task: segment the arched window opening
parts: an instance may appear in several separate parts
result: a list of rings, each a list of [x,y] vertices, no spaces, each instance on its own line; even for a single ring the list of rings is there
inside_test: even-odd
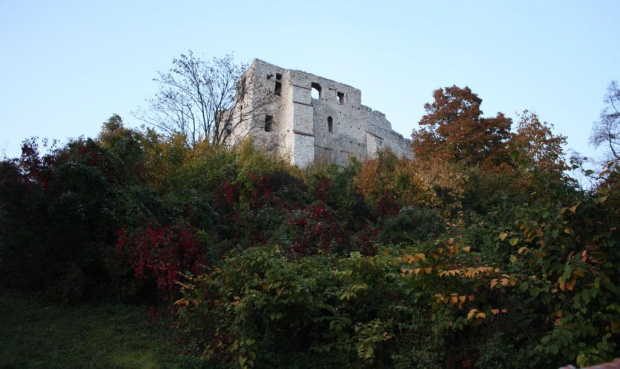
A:
[[[321,97],[321,86],[317,83],[312,83],[311,86],[311,95],[312,99],[320,99]]]
[[[266,115],[265,122],[264,130],[267,132],[271,132],[273,127],[273,116],[269,115]]]
[[[333,133],[333,119],[330,115],[327,119],[328,125],[328,131],[329,133]]]

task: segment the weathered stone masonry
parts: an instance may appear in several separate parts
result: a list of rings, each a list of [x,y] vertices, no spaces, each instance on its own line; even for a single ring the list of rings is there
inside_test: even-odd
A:
[[[273,99],[249,119],[235,128],[228,141],[231,145],[251,133],[256,144],[274,151],[283,157],[289,158],[291,163],[300,167],[307,166],[316,160],[324,160],[344,166],[348,164],[351,156],[361,160],[375,157],[378,149],[388,148],[401,157],[412,157],[411,142],[391,129],[391,125],[384,114],[361,104],[361,91],[353,87],[305,72],[286,69],[255,59],[240,80],[248,91],[242,104],[238,104],[238,109],[253,109],[258,94],[274,94]],[[238,111],[232,114],[241,115]]]

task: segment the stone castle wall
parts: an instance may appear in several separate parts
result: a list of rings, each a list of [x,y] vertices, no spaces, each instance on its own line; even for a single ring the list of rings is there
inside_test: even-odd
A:
[[[412,158],[411,142],[391,129],[391,125],[384,114],[361,104],[361,91],[351,86],[301,71],[286,69],[255,59],[243,76],[240,83],[245,83],[248,93],[237,109],[252,111],[250,118],[235,128],[228,141],[231,145],[251,133],[256,144],[276,152],[280,155],[289,159],[292,164],[302,167],[308,166],[315,161],[322,160],[344,166],[348,164],[352,156],[361,161],[375,157],[377,150],[388,148],[401,157]],[[244,112],[234,112],[241,117]],[[258,98],[268,96],[268,100]]]

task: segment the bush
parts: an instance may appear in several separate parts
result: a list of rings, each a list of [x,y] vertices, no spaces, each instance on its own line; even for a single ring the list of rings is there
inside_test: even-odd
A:
[[[463,368],[484,366],[545,368],[575,362],[582,366],[609,360],[618,354],[620,303],[618,299],[618,265],[616,212],[607,189],[562,208],[526,206],[517,211],[512,225],[486,225],[482,223],[468,227],[451,225],[432,239],[416,239],[412,246],[383,248],[373,257],[354,252],[349,257],[325,254],[287,259],[287,252],[276,247],[251,248],[231,255],[206,275],[196,278],[189,276],[183,286],[183,298],[176,302],[184,328],[213,362],[234,362],[243,367],[291,366],[296,359],[312,365],[352,367],[420,367]]]
[[[186,335],[195,339],[194,343],[205,352],[205,357],[214,362],[236,362],[242,367],[296,366],[293,360],[302,358],[306,365],[343,365],[350,367],[380,363],[378,359],[387,360],[379,349],[387,338],[386,325],[378,316],[372,304],[387,297],[385,288],[371,289],[369,284],[383,278],[382,269],[370,259],[355,256],[351,259],[338,259],[331,257],[304,258],[294,262],[287,261],[284,253],[276,247],[250,248],[237,255],[230,256],[220,267],[201,277],[188,277],[183,284],[184,298],[176,302]]]
[[[108,267],[112,260],[113,253],[117,188],[123,181],[119,162],[91,140],[79,140],[70,142],[66,147],[44,156],[39,155],[35,140],[24,142],[22,157],[18,160],[8,160],[3,163],[0,175],[3,190],[0,194],[0,209],[4,209],[0,217],[1,261],[2,281],[15,287],[39,289],[53,287],[60,289],[60,295],[69,300],[81,299],[106,294],[109,280]]]
[[[118,239],[116,251],[120,258],[131,264],[136,277],[141,279],[148,277],[153,278],[162,297],[167,298],[173,297],[178,288],[176,283],[180,272],[188,272],[197,275],[203,274],[207,263],[203,249],[197,238],[195,230],[185,225],[176,224],[171,226],[158,227],[152,225],[144,229],[138,229],[131,232],[121,228],[117,233]]]
[[[53,150],[44,156],[39,153],[36,139],[24,141],[22,158],[2,161],[0,168],[0,283],[12,287],[47,291],[51,297],[74,302],[89,299],[115,296],[119,291],[114,289],[119,285],[117,279],[125,279],[114,253],[116,241],[115,232],[121,225],[133,222],[151,221],[162,216],[161,207],[147,191],[136,190],[136,185],[127,186],[123,163],[114,155],[91,139],[80,139],[70,142],[62,148]]]

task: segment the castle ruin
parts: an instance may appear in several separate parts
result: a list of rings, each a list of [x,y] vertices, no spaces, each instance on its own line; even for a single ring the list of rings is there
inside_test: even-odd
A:
[[[234,117],[242,117],[245,111],[253,111],[248,119],[243,120],[231,130],[227,143],[233,145],[250,133],[256,145],[275,152],[281,156],[290,159],[291,164],[304,168],[315,161],[325,161],[343,166],[349,165],[350,156],[362,161],[376,156],[378,150],[387,148],[402,157],[412,158],[411,142],[392,129],[384,114],[361,104],[361,91],[351,86],[301,71],[286,69],[255,59],[240,79],[239,85],[244,91],[243,98],[232,113]],[[267,101],[259,110],[256,105],[259,101]],[[270,95],[268,100],[263,99],[265,94]]]

